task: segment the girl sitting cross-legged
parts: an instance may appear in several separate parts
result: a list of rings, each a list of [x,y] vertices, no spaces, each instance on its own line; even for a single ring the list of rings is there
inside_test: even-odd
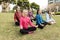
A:
[[[28,11],[28,17],[30,18],[31,22],[35,21],[35,17],[34,17],[32,9],[30,8]]]
[[[38,8],[36,16],[36,25],[38,25],[38,29],[39,28],[43,29],[48,23],[44,20],[43,19],[41,13],[42,13]]]
[[[16,26],[19,26],[19,22],[21,22],[19,20],[21,16],[21,11],[19,6],[16,6],[16,11],[14,15],[14,21]]]
[[[22,17],[20,19],[20,33],[23,34],[27,34],[31,33],[35,31],[37,26],[33,25],[33,24],[30,19],[27,15],[28,15],[28,10],[24,9],[22,13]],[[29,26],[30,26],[30,27],[29,28]]]
[[[51,11],[47,11],[45,12],[46,14],[46,20],[51,26],[51,24],[55,24],[56,22],[52,17],[52,16],[50,12]]]

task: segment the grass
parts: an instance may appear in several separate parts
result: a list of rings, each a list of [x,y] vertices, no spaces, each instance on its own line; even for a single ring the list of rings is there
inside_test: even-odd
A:
[[[0,13],[0,40],[60,40],[60,16],[54,16],[55,19],[57,23],[53,25],[47,25],[44,29],[40,30],[42,29],[38,29],[34,32],[36,33],[25,35],[21,35],[19,32],[20,28],[19,30],[19,25],[18,27],[14,25],[14,19],[13,18],[14,14],[12,13]]]

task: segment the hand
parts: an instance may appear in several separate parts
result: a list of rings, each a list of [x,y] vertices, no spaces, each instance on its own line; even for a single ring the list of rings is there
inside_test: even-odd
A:
[[[39,25],[43,26],[45,25],[41,24]]]
[[[37,27],[38,27],[38,25],[34,26]]]
[[[21,27],[20,25],[20,29],[23,29],[22,25]]]

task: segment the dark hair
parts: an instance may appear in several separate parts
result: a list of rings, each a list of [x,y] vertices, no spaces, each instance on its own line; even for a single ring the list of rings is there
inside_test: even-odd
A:
[[[39,9],[37,9],[37,14],[39,14]]]
[[[50,14],[49,10],[48,9],[47,13]]]
[[[49,11],[46,12],[49,13]]]
[[[16,6],[16,12],[18,7],[19,6]]]

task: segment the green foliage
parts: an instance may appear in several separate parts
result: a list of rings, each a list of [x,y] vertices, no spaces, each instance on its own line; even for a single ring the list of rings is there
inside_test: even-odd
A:
[[[60,12],[57,12],[54,14],[59,15],[60,15]]]
[[[27,8],[25,9],[27,9],[31,7],[31,8],[38,9],[39,7],[39,5],[35,3],[34,2],[30,4],[28,0],[17,0],[17,3],[16,0],[15,1],[15,3],[21,7],[23,9]]]
[[[17,5],[18,5],[22,8],[20,9],[26,9],[27,8],[28,10],[29,6],[29,1],[27,0],[18,0]]]
[[[32,3],[31,4],[31,8],[38,9],[39,7],[39,5],[34,2]]]
[[[34,2],[30,4],[28,0],[0,0],[3,1],[13,3],[14,3],[20,6],[22,9],[26,9],[31,8],[38,9],[39,7],[39,5],[35,3]]]

